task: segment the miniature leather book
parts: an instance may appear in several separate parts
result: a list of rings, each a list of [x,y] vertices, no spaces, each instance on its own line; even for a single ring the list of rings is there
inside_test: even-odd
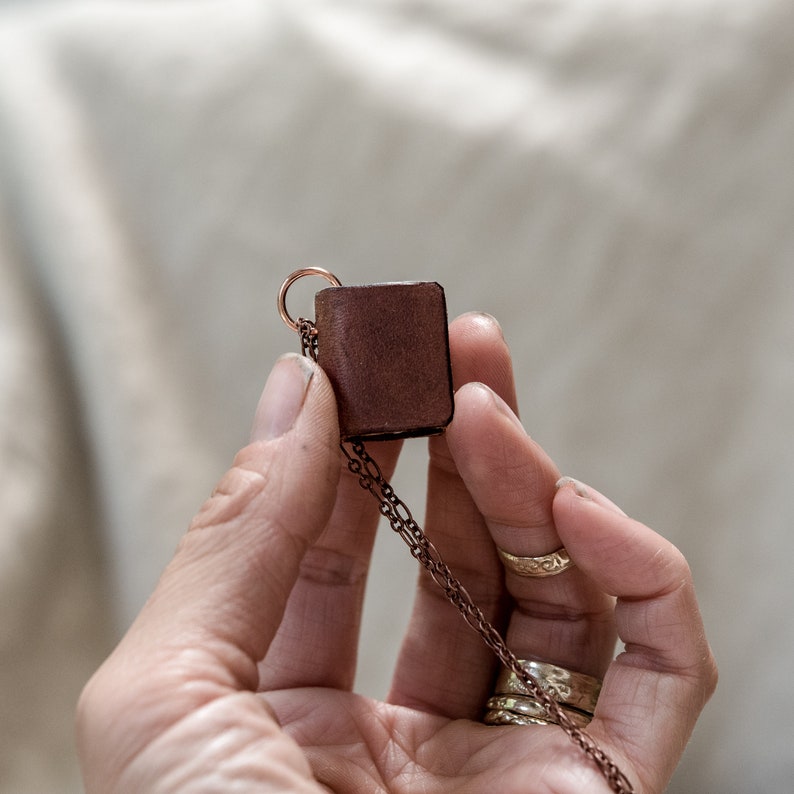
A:
[[[318,338],[318,362],[330,379],[337,397],[341,439],[386,439],[430,435],[442,432],[453,417],[453,393],[444,289],[436,282],[408,282],[357,286],[335,286],[319,291],[315,297],[315,322]]]

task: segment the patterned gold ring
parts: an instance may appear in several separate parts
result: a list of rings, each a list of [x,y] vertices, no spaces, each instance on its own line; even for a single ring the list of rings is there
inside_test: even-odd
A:
[[[585,674],[569,670],[559,666],[533,660],[519,660],[520,663],[541,688],[562,705],[573,708],[587,715],[593,715],[603,683],[599,679]],[[516,674],[505,668],[498,677],[494,691],[494,695],[515,696],[528,696],[532,694]]]
[[[564,547],[546,555],[535,557],[516,556],[497,546],[498,553],[506,569],[520,576],[534,578],[542,578],[556,575],[565,571],[575,565]]]

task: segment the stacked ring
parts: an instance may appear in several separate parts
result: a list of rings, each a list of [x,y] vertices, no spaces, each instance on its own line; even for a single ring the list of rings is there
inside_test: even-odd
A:
[[[547,692],[561,704],[568,706],[590,715],[594,713],[601,687],[601,681],[595,677],[572,671],[556,665],[532,660],[521,660],[522,666],[537,682],[543,690]],[[519,695],[526,696],[531,694],[517,675],[504,668],[497,680],[494,692],[496,694]]]
[[[517,695],[493,695],[486,703],[486,711],[484,721],[488,724],[502,724],[521,721],[520,724],[556,724],[553,716],[549,715],[543,705],[529,696]],[[580,727],[585,727],[591,720],[592,716],[560,704],[562,708],[573,723]]]
[[[592,720],[601,686],[599,679],[558,666],[533,660],[519,660],[522,666],[543,691],[551,695],[570,719],[581,728],[585,726]],[[517,675],[510,670],[504,669],[497,680],[494,693],[486,703],[483,721],[490,725],[517,724],[558,724],[551,713],[536,699]]]

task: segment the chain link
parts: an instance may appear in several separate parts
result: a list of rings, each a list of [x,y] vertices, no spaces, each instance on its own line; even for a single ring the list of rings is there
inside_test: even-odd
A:
[[[472,629],[478,632],[485,644],[505,667],[515,674],[550,717],[591,760],[598,768],[615,794],[634,794],[634,788],[626,776],[591,736],[573,722],[552,696],[544,690],[509,648],[499,632],[487,619],[465,588],[448,567],[436,548],[413,517],[409,508],[399,497],[361,441],[339,444],[347,460],[347,467],[357,478],[360,486],[372,494],[379,504],[380,513],[385,517],[393,531],[401,537],[408,547],[412,556],[418,560]],[[316,328],[310,320],[299,318],[297,322],[303,353],[316,361],[318,353],[318,337]]]
[[[311,358],[316,362],[318,357],[318,333],[316,327],[312,321],[301,317],[295,322],[300,339],[302,348],[302,354]]]

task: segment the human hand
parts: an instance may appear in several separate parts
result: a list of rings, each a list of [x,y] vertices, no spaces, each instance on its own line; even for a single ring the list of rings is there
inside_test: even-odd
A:
[[[557,726],[485,726],[479,721],[497,670],[493,656],[426,575],[420,576],[413,614],[385,703],[352,693],[362,600],[378,513],[374,501],[342,467],[332,390],[322,372],[308,358],[284,357],[274,368],[258,408],[251,445],[244,449],[193,522],[150,600],[118,647],[86,686],[78,707],[78,744],[87,792],[277,791],[282,792],[554,792],[609,791],[599,772]],[[686,561],[672,545],[619,510],[595,490],[571,483],[556,489],[560,472],[517,422],[510,355],[494,320],[469,314],[451,324],[450,339],[456,383],[456,417],[444,436],[431,439],[426,532],[491,622],[507,631],[508,644],[519,657],[541,659],[606,679],[589,732],[620,766],[640,792],[662,791],[717,680]],[[553,578],[528,579],[503,570],[495,545],[517,555],[542,555],[564,545],[577,566]],[[396,463],[398,444],[369,445],[387,475]],[[626,651],[612,660],[616,632]]]

